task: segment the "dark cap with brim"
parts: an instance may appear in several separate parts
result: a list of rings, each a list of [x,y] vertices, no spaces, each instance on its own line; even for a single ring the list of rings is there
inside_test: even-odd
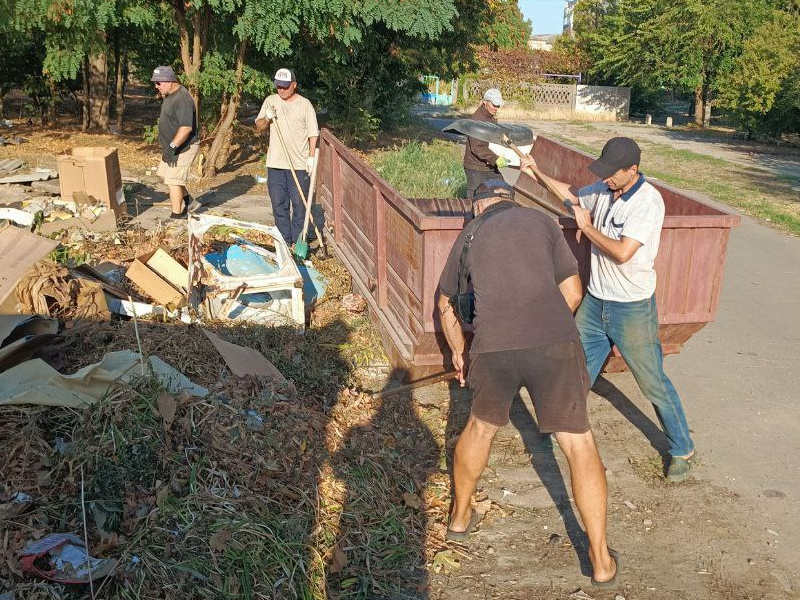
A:
[[[472,201],[475,202],[484,199],[498,197],[507,199],[513,201],[515,193],[513,187],[501,179],[490,179],[481,183],[476,189]]]
[[[625,137],[616,137],[609,140],[603,147],[600,157],[588,166],[589,170],[601,179],[607,179],[621,169],[627,169],[634,165],[640,165],[641,151],[638,145],[633,139]]]
[[[160,66],[155,68],[151,77],[151,82],[177,82],[178,80],[174,70],[171,66]]]

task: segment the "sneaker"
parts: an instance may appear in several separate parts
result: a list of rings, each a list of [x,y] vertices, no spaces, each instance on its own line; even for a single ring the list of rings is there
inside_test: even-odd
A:
[[[170,216],[171,219],[182,219],[186,217],[187,215],[187,210],[185,207],[182,213],[171,213]]]
[[[693,462],[696,456],[696,452],[693,452],[689,457],[677,457],[673,456],[670,461],[666,476],[666,481],[675,483],[685,481],[690,475]]]

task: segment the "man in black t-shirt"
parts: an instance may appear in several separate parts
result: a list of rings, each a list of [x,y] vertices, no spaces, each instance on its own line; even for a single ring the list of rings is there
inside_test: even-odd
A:
[[[162,150],[162,157],[157,173],[164,179],[164,183],[168,186],[172,211],[171,218],[176,219],[185,217],[190,205],[193,201],[186,188],[192,165],[197,155],[199,148],[197,129],[197,117],[194,101],[186,88],[180,84],[174,71],[171,66],[160,66],[155,69],[151,78],[158,92],[163,98],[158,124],[159,132],[159,140]]]
[[[498,429],[508,423],[512,400],[523,385],[532,397],[540,432],[554,434],[569,463],[573,493],[590,542],[589,554],[593,567],[592,584],[609,587],[617,584],[620,562],[618,554],[606,546],[606,512],[607,490],[605,470],[596,448],[588,420],[586,400],[590,386],[582,347],[572,315],[583,298],[577,263],[555,221],[541,212],[513,204],[514,190],[502,180],[494,179],[479,184],[473,198],[473,212],[481,222],[473,237],[466,262],[475,298],[474,336],[470,351],[469,375],[465,381],[465,337],[449,300],[458,293],[458,271],[466,230],[457,237],[441,276],[438,304],[442,328],[452,352],[452,360],[462,387],[466,382],[474,392],[471,414],[455,448],[453,473],[454,499],[447,535],[450,540],[464,540],[480,519],[471,508],[471,496],[488,461],[491,444]]]

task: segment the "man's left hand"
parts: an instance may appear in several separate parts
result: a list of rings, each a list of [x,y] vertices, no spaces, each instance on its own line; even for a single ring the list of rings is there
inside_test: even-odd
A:
[[[177,148],[168,147],[162,150],[162,160],[169,166],[174,168],[177,164],[178,156],[177,152]]]
[[[588,228],[592,227],[592,219],[590,211],[574,203],[571,208],[573,209],[575,219],[580,230],[584,231]]]
[[[313,170],[315,164],[316,158],[315,156],[311,156],[307,158],[306,163],[306,170],[310,175]]]

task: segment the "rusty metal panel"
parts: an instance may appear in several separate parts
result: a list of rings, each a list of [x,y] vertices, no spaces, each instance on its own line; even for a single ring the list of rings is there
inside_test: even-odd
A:
[[[419,301],[422,296],[423,266],[422,243],[423,235],[405,216],[395,211],[389,210],[386,215],[386,233],[387,237],[386,252],[387,265],[393,269],[415,295]]]

